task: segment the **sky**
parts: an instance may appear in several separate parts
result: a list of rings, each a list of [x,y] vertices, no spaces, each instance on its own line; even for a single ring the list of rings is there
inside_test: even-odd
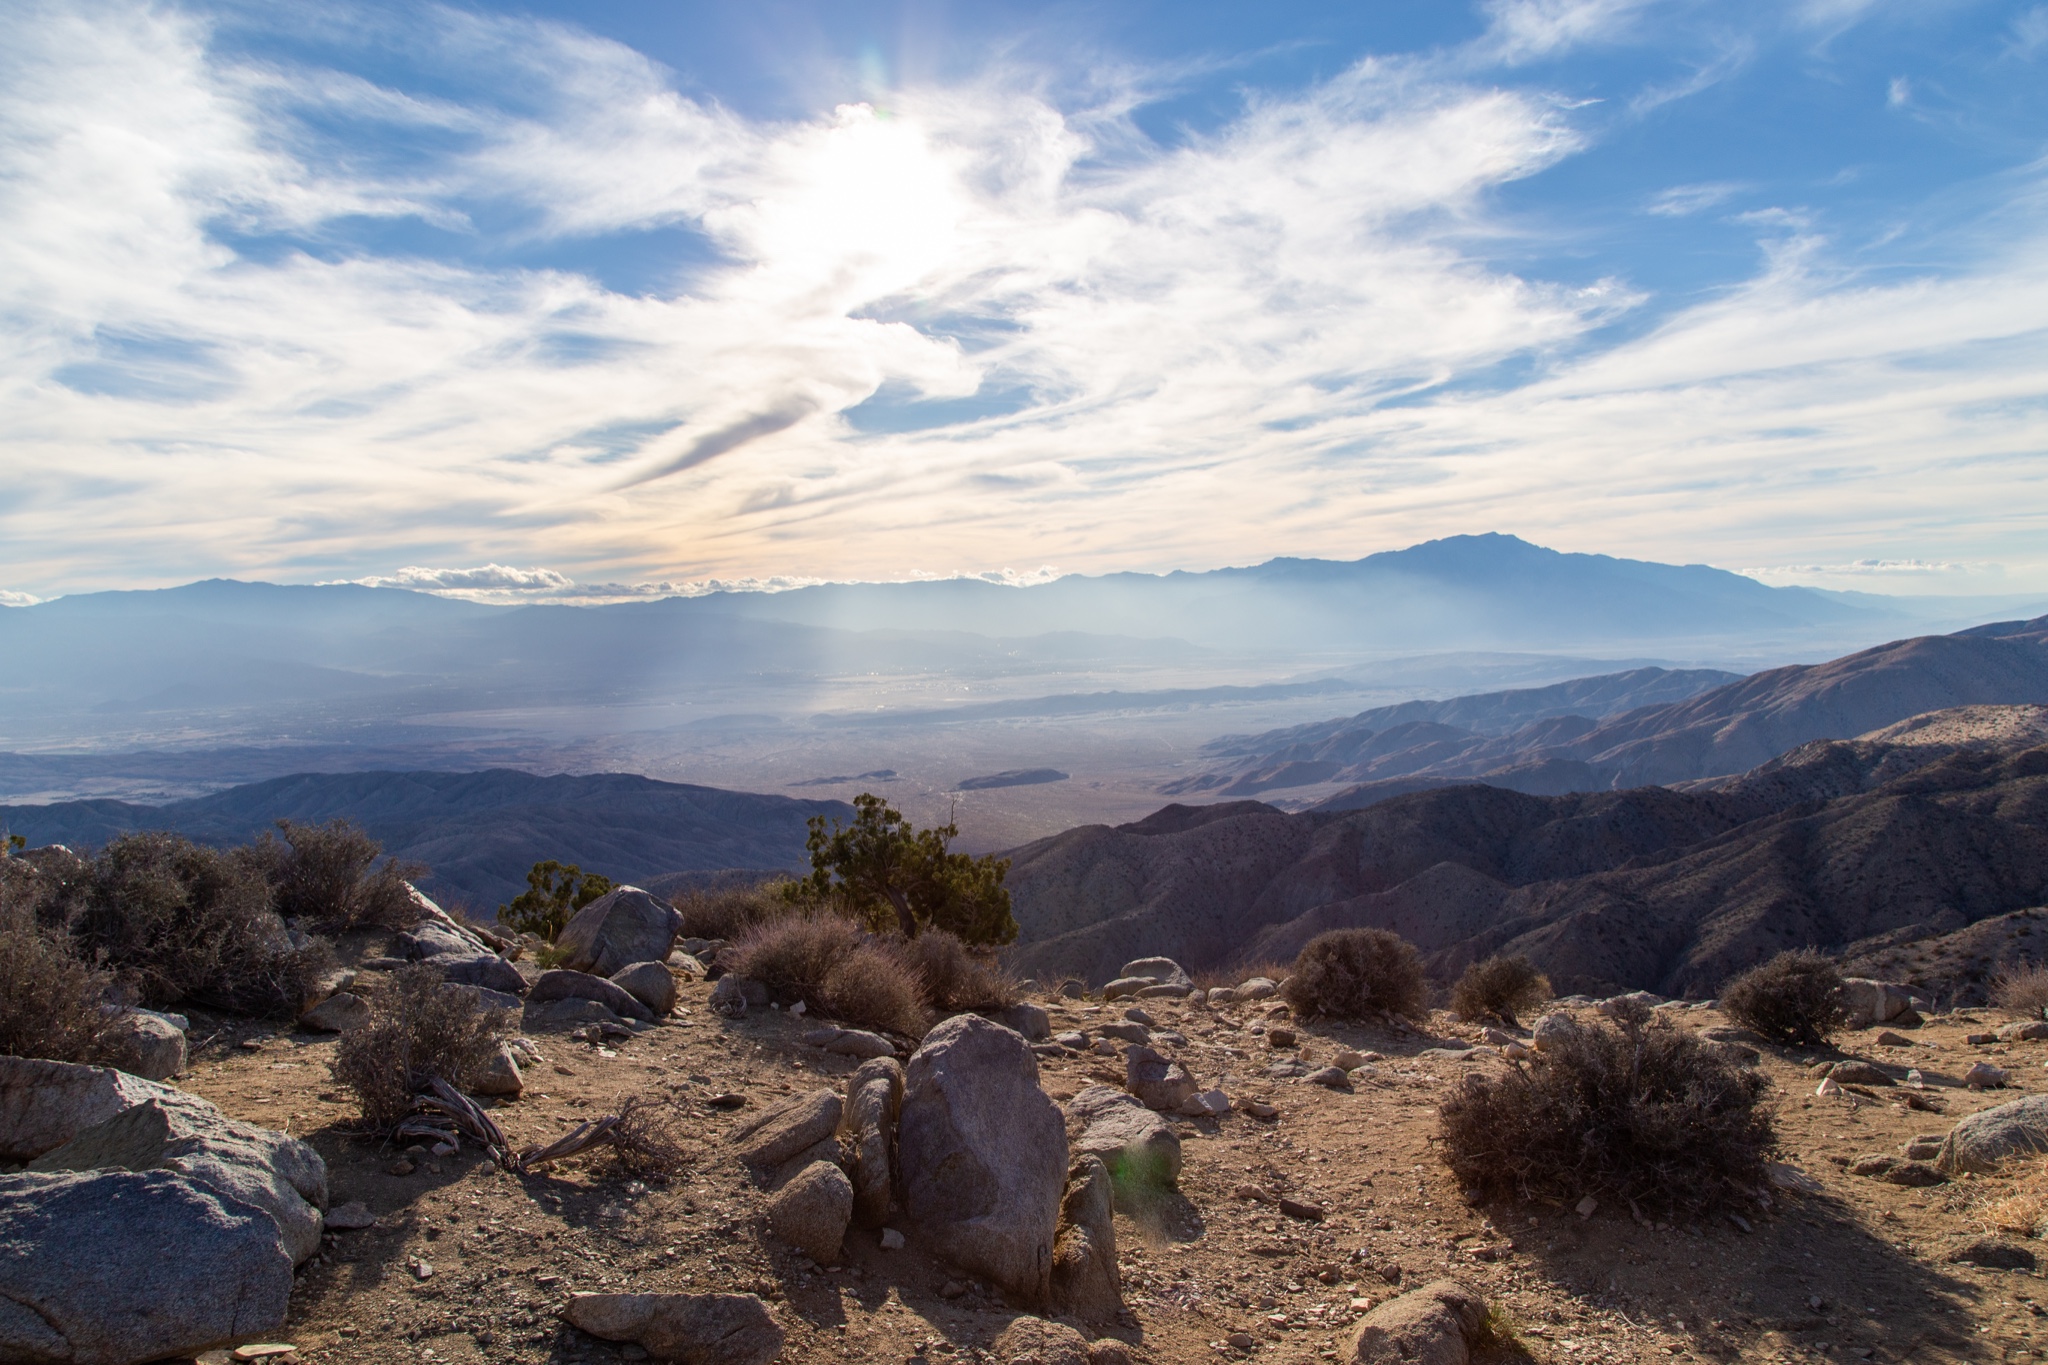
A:
[[[1197,569],[1291,555],[1349,559],[1443,535],[1503,530],[1555,548],[1719,565],[1777,582],[1905,593],[2048,592],[2048,4],[1946,0],[1364,0],[1358,3],[942,3],[208,4],[8,1],[0,50],[0,603],[212,577],[391,583],[510,600],[589,600],[832,579]]]

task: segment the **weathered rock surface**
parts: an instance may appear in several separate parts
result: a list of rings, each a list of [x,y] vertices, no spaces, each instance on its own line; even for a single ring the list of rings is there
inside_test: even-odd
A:
[[[494,953],[484,952],[464,955],[450,954],[426,959],[441,975],[445,982],[481,987],[517,996],[525,991],[527,982],[512,963]]]
[[[1949,1133],[1935,1159],[1935,1166],[1945,1173],[1992,1171],[2005,1157],[2048,1151],[2048,1095],[2032,1095],[1974,1114],[1958,1122]]]
[[[804,1043],[834,1054],[865,1058],[893,1058],[896,1050],[894,1044],[880,1035],[865,1031],[826,1026],[808,1031],[801,1037]]]
[[[895,1137],[904,1086],[904,1070],[891,1056],[864,1061],[849,1081],[839,1131],[849,1159],[849,1176],[854,1196],[853,1219],[861,1227],[877,1227],[885,1220],[892,1202]]]
[[[737,1157],[747,1165],[763,1171],[779,1167],[797,1155],[832,1137],[840,1124],[843,1106],[840,1096],[829,1089],[820,1089],[776,1104],[740,1127],[732,1138]]]
[[[2048,1020],[2034,1020],[2032,1021],[2019,1021],[2003,1025],[1997,1031],[1997,1036],[2000,1041],[2033,1041],[2048,1039]]]
[[[562,1314],[564,1320],[581,1331],[607,1340],[633,1342],[645,1348],[656,1359],[691,1365],[768,1365],[781,1351],[786,1336],[763,1300],[752,1294],[574,1294]]]
[[[187,1041],[185,1033],[163,1016],[144,1011],[127,1011],[115,1021],[106,1041],[114,1064],[119,1070],[153,1081],[162,1081],[183,1072],[187,1063]]]
[[[1157,983],[1150,978],[1140,977],[1114,979],[1104,985],[1101,995],[1105,1001],[1137,996],[1138,992]]]
[[[522,1015],[522,1028],[533,1032],[571,1029],[591,1024],[623,1025],[623,1020],[608,1007],[595,1000],[579,998],[528,1003]]]
[[[1014,1318],[992,1344],[992,1356],[1001,1365],[1090,1365],[1088,1341],[1082,1334],[1065,1324],[1027,1315]]]
[[[609,976],[609,980],[642,1004],[658,1019],[667,1015],[674,1009],[678,996],[676,983],[669,969],[662,961],[632,963]]]
[[[630,965],[643,962],[663,963],[674,946],[681,927],[681,916],[665,902],[640,888],[622,885],[582,908],[557,935],[556,947],[563,952],[562,966],[606,977]]]
[[[854,1190],[842,1168],[828,1160],[814,1160],[804,1166],[772,1192],[767,1207],[771,1231],[779,1239],[824,1265],[836,1261],[854,1210]]]
[[[999,1021],[1030,1041],[1042,1041],[1050,1036],[1050,1016],[1044,1008],[1029,1002],[1020,1002],[1002,1011]]]
[[[1834,1064],[1826,1074],[1841,1084],[1858,1084],[1870,1086],[1891,1086],[1896,1083],[1890,1075],[1872,1063],[1858,1060],[1846,1060]]]
[[[299,1027],[316,1032],[339,1033],[362,1027],[371,1021],[371,1008],[367,1000],[361,995],[345,991],[337,993],[305,1013],[298,1021]]]
[[[545,972],[534,982],[527,996],[529,1005],[568,999],[585,999],[600,1003],[620,1017],[652,1022],[656,1016],[651,1009],[619,985],[605,978],[577,970],[557,969]]]
[[[327,1172],[324,1160],[307,1144],[285,1134],[228,1119],[208,1103],[171,1105],[153,1097],[75,1135],[71,1140],[28,1163],[27,1170],[38,1172],[85,1172],[108,1169],[173,1171],[272,1217],[294,1265],[318,1251],[324,1206],[327,1198]]]
[[[1188,1099],[1198,1092],[1199,1087],[1191,1075],[1177,1062],[1171,1061],[1150,1047],[1132,1046],[1125,1052],[1126,1088],[1149,1108],[1177,1113]]]
[[[1079,1131],[1071,1144],[1072,1153],[1100,1159],[1123,1199],[1130,1202],[1148,1192],[1175,1185],[1182,1167],[1182,1143],[1173,1125],[1131,1095],[1113,1087],[1098,1085],[1085,1088],[1066,1104],[1066,1116]]]
[[[1147,957],[1126,962],[1118,974],[1119,978],[1149,978],[1150,984],[1179,986],[1186,988],[1192,987],[1192,982],[1186,971],[1174,960],[1164,957]]]
[[[1912,1009],[1912,997],[1909,987],[1865,978],[1846,978],[1843,983],[1840,999],[1848,1013],[1848,1026],[1857,1028],[1873,1026],[1890,1022]]]
[[[1468,1365],[1473,1344],[1481,1332],[1487,1316],[1487,1304],[1477,1291],[1457,1280],[1443,1279],[1396,1297],[1369,1312],[1353,1334],[1348,1355],[1352,1365]]]
[[[500,1043],[483,1072],[473,1082],[472,1089],[475,1094],[496,1097],[514,1097],[523,1092],[523,1078],[514,1053],[509,1045]]]
[[[897,1136],[904,1208],[939,1254],[1031,1303],[1044,1303],[1049,1293],[1052,1254],[1069,1158],[1061,1112],[1039,1087],[1036,1058],[1019,1034],[977,1016],[962,1014],[936,1026],[910,1060]]]
[[[1072,1164],[1061,1203],[1051,1278],[1051,1306],[1055,1312],[1098,1325],[1114,1322],[1123,1310],[1113,1219],[1113,1183],[1109,1169],[1098,1156],[1082,1154]]]
[[[1548,1051],[1559,1045],[1570,1034],[1579,1027],[1570,1015],[1559,1012],[1544,1014],[1533,1024],[1531,1045],[1539,1052]]]
[[[192,1354],[221,1342],[275,1333],[284,1325],[293,1279],[292,1263],[274,1221],[262,1211],[170,1170],[0,1174],[0,1359],[27,1365],[124,1365]]]
[[[185,1107],[201,1113],[218,1113],[210,1103],[177,1089],[110,1068],[83,1066],[47,1060],[0,1057],[0,1161],[25,1163],[68,1142],[78,1134],[146,1101],[156,1100],[168,1107]]]

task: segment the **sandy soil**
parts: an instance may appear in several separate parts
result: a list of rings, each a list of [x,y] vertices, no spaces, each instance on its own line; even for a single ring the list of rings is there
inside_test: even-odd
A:
[[[1463,1071],[1504,1061],[1416,1059],[1421,1050],[1473,1031],[1437,1015],[1432,1036],[1302,1024],[1296,1049],[1269,1047],[1265,1006],[1205,1008],[1148,1000],[1157,1028],[1186,1035],[1173,1050],[1201,1080],[1279,1107],[1277,1120],[1184,1121],[1181,1195],[1117,1225],[1130,1325],[1117,1333],[1140,1362],[1333,1359],[1365,1305],[1450,1272],[1469,1279],[1504,1311],[1538,1361],[1792,1360],[2003,1361],[2048,1356],[2048,1291],[2039,1274],[1948,1263],[1946,1252],[1983,1231],[1982,1206],[2010,1191],[2028,1169],[1916,1190],[1848,1174],[1844,1165],[2024,1092],[2048,1089],[2048,1044],[1966,1045],[1964,1036],[1998,1022],[1990,1016],[1945,1016],[1914,1032],[1912,1049],[1875,1047],[1874,1031],[1844,1036],[1842,1054],[1923,1071],[1939,1114],[1908,1109],[1900,1089],[1822,1100],[1806,1068],[1822,1054],[1763,1049],[1785,1157],[1819,1183],[1818,1193],[1785,1196],[1745,1232],[1728,1221],[1670,1228],[1636,1223],[1626,1210],[1467,1206],[1432,1149],[1437,1101]],[[917,1249],[882,1251],[873,1233],[850,1233],[843,1264],[822,1269],[768,1239],[757,1193],[724,1149],[728,1133],[765,1103],[843,1077],[855,1063],[804,1048],[797,1037],[811,1022],[766,1009],[729,1022],[707,1010],[708,985],[687,983],[678,1018],[605,1049],[545,1035],[524,1095],[496,1112],[513,1145],[548,1140],[632,1093],[677,1095],[687,1107],[692,1168],[664,1186],[608,1175],[601,1157],[515,1178],[468,1151],[392,1175],[401,1151],[352,1131],[353,1110],[327,1076],[333,1039],[228,1026],[203,1043],[183,1084],[236,1116],[308,1137],[331,1164],[334,1203],[363,1199],[379,1218],[374,1229],[336,1234],[301,1274],[288,1335],[306,1361],[551,1362],[641,1358],[637,1349],[595,1341],[556,1322],[555,1308],[574,1290],[751,1290],[770,1300],[790,1334],[784,1360],[940,1361],[972,1358],[1016,1312]],[[1384,1053],[1373,1079],[1347,1094],[1266,1075],[1277,1057],[1317,1062],[1345,1046]],[[1041,1082],[1056,1099],[1122,1073],[1112,1059],[1078,1056],[1044,1061]],[[1958,1083],[1971,1062],[1987,1055],[2010,1069],[2015,1089],[1978,1094]],[[1057,1002],[1054,1031],[1120,1018],[1121,1008]],[[1283,1195],[1328,1210],[1319,1224],[1285,1217],[1270,1200]],[[739,1116],[703,1103],[728,1090],[748,1097]],[[1710,1010],[1681,1013],[1687,1028],[1726,1022]]]

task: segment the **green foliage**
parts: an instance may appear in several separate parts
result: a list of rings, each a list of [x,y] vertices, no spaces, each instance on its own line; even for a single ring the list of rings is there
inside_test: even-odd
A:
[[[949,851],[958,830],[955,824],[920,831],[879,797],[864,792],[855,799],[856,818],[849,827],[814,816],[807,843],[814,871],[807,878],[786,885],[784,895],[792,901],[827,905],[882,932],[893,928],[908,938],[928,928],[943,929],[968,944],[1004,944],[1014,941],[1018,931],[1004,883],[1009,861],[986,855],[978,858]]]
[[[4,849],[0,849],[0,856],[7,856],[26,847],[26,837],[11,833],[6,836]]]
[[[551,860],[536,863],[528,873],[528,889],[499,910],[499,922],[517,933],[532,932],[551,943],[577,911],[615,888],[613,883],[600,873],[583,873],[579,866]]]

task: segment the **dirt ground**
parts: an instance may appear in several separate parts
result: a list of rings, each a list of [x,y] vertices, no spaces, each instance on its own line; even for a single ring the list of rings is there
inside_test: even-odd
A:
[[[2039,1274],[1948,1262],[1947,1252],[1984,1232],[1983,1210],[2031,1169],[1912,1189],[1850,1174],[1844,1166],[2048,1083],[2048,1044],[1968,1045],[1963,1037],[1999,1023],[1991,1014],[1944,1016],[1913,1032],[1911,1049],[1874,1046],[1875,1031],[1844,1035],[1840,1054],[1922,1071],[1938,1114],[1908,1108],[1900,1088],[1819,1099],[1807,1067],[1828,1053],[1762,1049],[1785,1159],[1819,1183],[1748,1222],[1655,1227],[1614,1208],[1468,1207],[1433,1150],[1436,1103],[1466,1069],[1507,1065],[1492,1053],[1464,1061],[1416,1055],[1474,1031],[1436,1015],[1430,1035],[1279,1020],[1263,1005],[1214,1007],[1146,1000],[1156,1029],[1186,1036],[1163,1045],[1205,1083],[1277,1106],[1279,1117],[1184,1121],[1180,1196],[1116,1224],[1130,1325],[1116,1332],[1137,1362],[1336,1359],[1364,1307],[1446,1274],[1467,1278],[1501,1310],[1537,1361],[1717,1360],[2017,1361],[2048,1357],[2048,1291]],[[765,1008],[728,1022],[707,1009],[708,984],[686,982],[677,1018],[605,1048],[544,1034],[523,1095],[495,1112],[514,1147],[550,1140],[633,1093],[678,1096],[688,1115],[691,1169],[663,1186],[617,1177],[598,1156],[515,1178],[468,1151],[393,1175],[403,1151],[352,1132],[353,1110],[327,1074],[334,1039],[195,1019],[193,1065],[181,1084],[238,1117],[306,1137],[330,1162],[333,1203],[362,1199],[378,1217],[373,1229],[329,1234],[325,1252],[301,1270],[288,1335],[306,1361],[555,1362],[645,1358],[560,1325],[554,1313],[571,1291],[753,1291],[770,1301],[789,1334],[783,1360],[944,1361],[976,1358],[1017,1311],[918,1249],[881,1250],[874,1232],[851,1232],[842,1264],[821,1269],[767,1237],[760,1196],[725,1149],[728,1135],[750,1114],[786,1095],[838,1081],[856,1065],[799,1043],[810,1021]],[[1267,1074],[1289,1057],[1317,1065],[1342,1047],[1385,1055],[1349,1094]],[[1041,1060],[1042,1084],[1057,1099],[1122,1075],[1120,1060],[1086,1055]],[[1055,1032],[1121,1019],[1124,1006],[1049,1001]],[[1963,1090],[1959,1077],[1982,1057],[2010,1068],[2012,1090]],[[1284,1216],[1280,1196],[1326,1209],[1320,1223]],[[1296,1048],[1274,1049],[1264,1030],[1284,1023],[1300,1035]],[[704,1103],[725,1091],[747,1097],[737,1115]],[[1683,1027],[1725,1023],[1715,1011],[1685,1010]]]

